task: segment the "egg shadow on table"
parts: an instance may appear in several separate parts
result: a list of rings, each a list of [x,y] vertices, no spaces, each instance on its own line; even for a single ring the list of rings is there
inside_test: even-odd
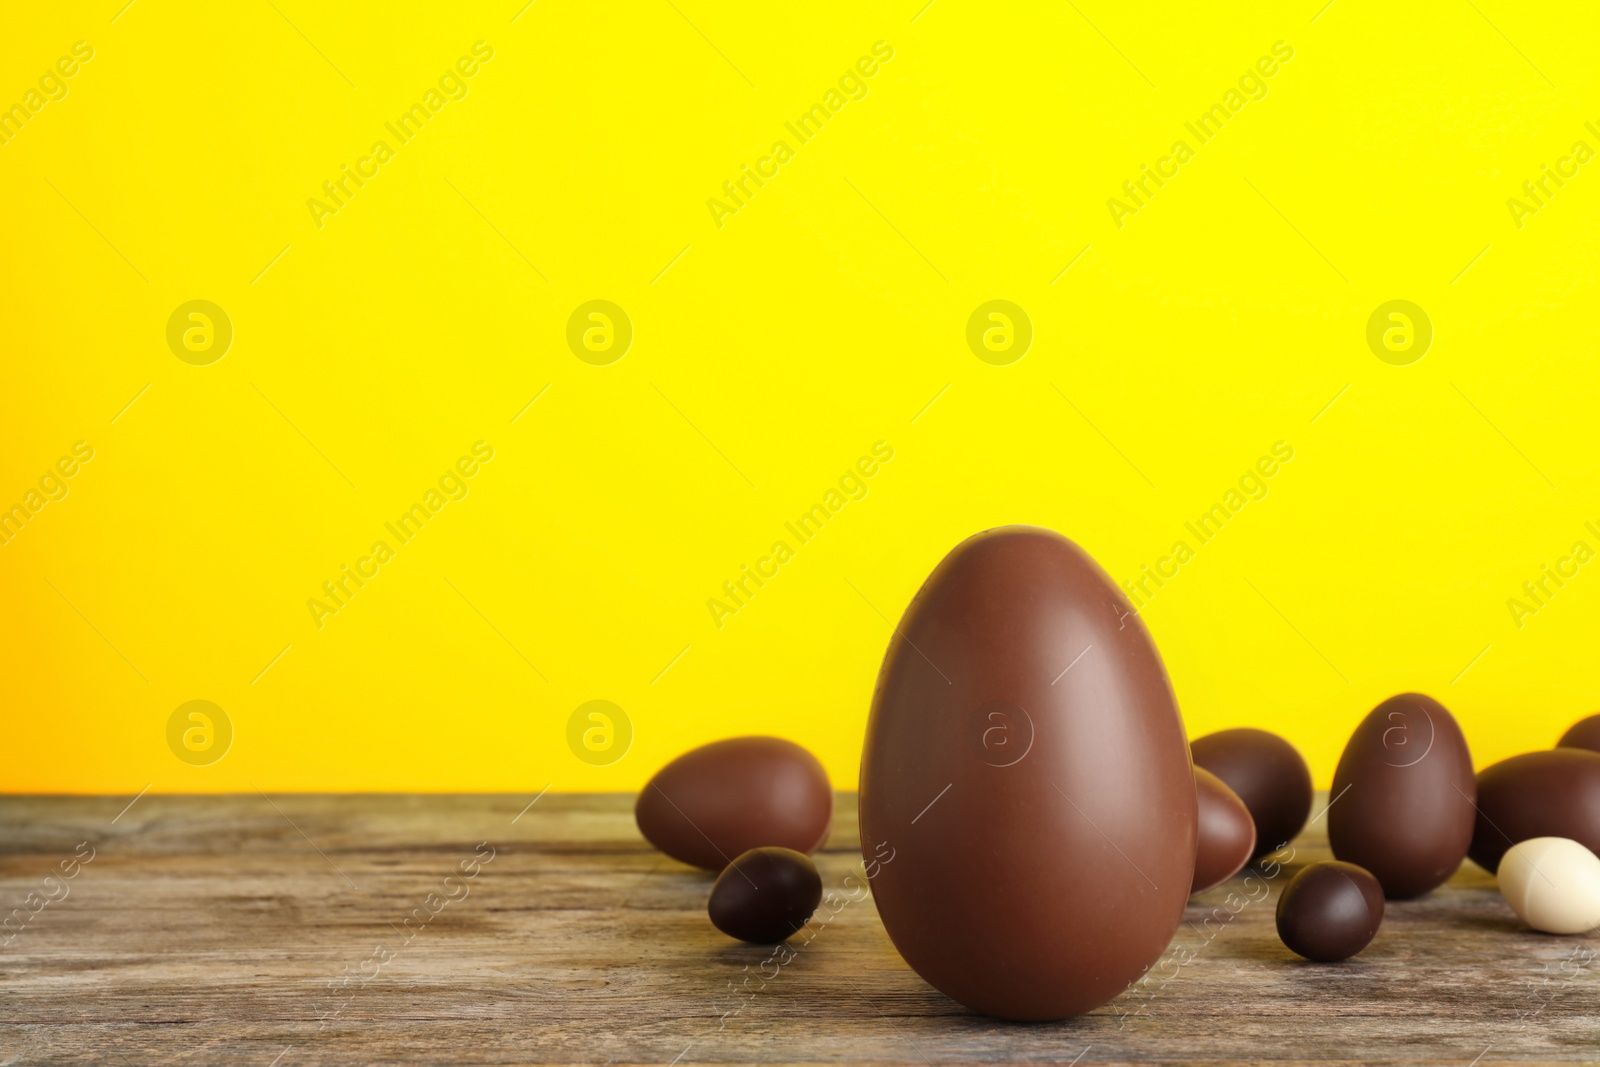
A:
[[[657,854],[631,873],[630,882],[623,886],[611,906],[630,936],[667,939],[668,943],[681,943],[685,937],[696,938],[702,933],[719,941],[728,940],[709,922],[706,906],[716,877],[708,872]]]
[[[1473,861],[1464,860],[1442,888],[1455,889],[1483,889],[1498,893],[1498,881],[1496,875],[1486,870]]]
[[[1462,927],[1468,927],[1502,934],[1548,936],[1552,937],[1560,935],[1541,935],[1515,916],[1507,905],[1505,914],[1462,914],[1452,919],[1453,924]]]
[[[1404,953],[1384,947],[1377,938],[1357,955],[1336,961],[1315,961],[1298,956],[1278,941],[1274,956],[1263,961],[1269,982],[1275,980],[1280,994],[1293,998],[1305,998],[1314,1002],[1335,1003],[1354,1009],[1380,1001],[1391,991],[1405,987],[1414,979],[1410,972],[1396,967],[1404,962]]]

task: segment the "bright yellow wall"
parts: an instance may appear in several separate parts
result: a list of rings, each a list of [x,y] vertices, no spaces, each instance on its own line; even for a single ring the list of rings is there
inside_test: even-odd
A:
[[[894,619],[939,557],[970,532],[1015,521],[1058,528],[1128,581],[1187,538],[1195,553],[1145,607],[1194,735],[1232,724],[1268,725],[1302,745],[1324,784],[1356,719],[1393,691],[1424,689],[1458,713],[1480,764],[1552,741],[1569,722],[1600,707],[1600,565],[1585,565],[1536,612],[1515,620],[1507,602],[1580,541],[1600,549],[1595,293],[1600,197],[1600,84],[1593,5],[1301,3],[1201,15],[1194,5],[829,3],[776,12],[710,0],[642,0],[610,11],[568,2],[378,5],[105,1],[12,9],[0,34],[0,102],[19,101],[80,40],[94,53],[0,150],[5,227],[0,503],[18,503],[81,440],[94,454],[0,551],[1,789],[25,791],[628,789],[690,745],[752,731],[797,738],[851,786],[872,683]],[[593,767],[568,750],[568,718],[591,699],[624,708],[635,735],[624,759]],[[592,366],[567,346],[568,316],[594,298],[625,308],[635,335],[620,361]],[[995,298],[1024,308],[1035,335],[1023,359],[995,366],[968,349],[968,316]],[[1435,337],[1420,361],[1392,366],[1368,348],[1368,317],[1395,298],[1424,308]],[[193,366],[168,347],[168,318],[195,298],[224,308],[235,334],[223,359]],[[894,452],[810,545],[784,531],[879,441]],[[1208,545],[1184,530],[1279,441],[1294,453]],[[479,442],[493,453],[409,545],[385,530]],[[220,762],[190,766],[173,711],[192,699],[221,707],[235,735]],[[408,144],[386,129],[480,40],[492,51]],[[785,128],[875,48],[893,53],[807,144]],[[716,625],[706,602],[783,538],[796,552],[746,606]],[[1207,144],[1185,129],[1275,48],[1293,50]],[[382,538],[395,553],[342,609],[316,620],[306,602]],[[383,139],[394,153],[338,211],[315,217],[307,202]],[[706,204],[781,139],[793,153],[736,213]],[[1177,173],[1132,214],[1107,208],[1147,163]],[[1545,164],[1576,174],[1532,212],[1507,207]],[[1181,138],[1193,158],[1161,164]]]

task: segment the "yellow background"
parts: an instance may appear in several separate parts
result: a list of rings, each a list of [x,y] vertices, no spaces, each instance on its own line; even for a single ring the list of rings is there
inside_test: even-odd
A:
[[[780,12],[711,0],[376,5],[105,3],[13,7],[0,34],[0,102],[20,99],[78,39],[96,54],[0,154],[6,216],[0,373],[0,501],[9,507],[80,439],[97,454],[0,554],[0,789],[82,791],[629,789],[690,745],[737,733],[779,733],[811,747],[840,786],[853,787],[867,703],[891,625],[939,557],[973,531],[1015,521],[1060,529],[1123,581],[1157,558],[1277,440],[1296,457],[1147,607],[1192,735],[1243,723],[1277,729],[1302,747],[1324,785],[1356,720],[1392,692],[1420,688],[1457,713],[1479,764],[1551,743],[1572,720],[1600,709],[1600,564],[1591,564],[1518,630],[1505,603],[1600,521],[1595,294],[1600,164],[1591,162],[1519,230],[1505,203],[1600,120],[1592,4],[1236,4],[1225,17],[1185,5],[825,2]],[[305,604],[480,439],[496,457],[349,605],[317,629]],[[896,450],[869,487],[720,630],[705,605],[880,439]],[[495,58],[319,230],[306,204],[481,39]],[[1032,317],[1033,349],[1009,367],[981,363],[964,341],[968,314],[988,299],[1014,300]],[[193,698],[224,707],[237,735],[220,763],[192,768],[166,748],[167,716]],[[626,308],[636,339],[620,363],[591,367],[566,347],[567,316],[594,297]],[[168,315],[197,297],[227,309],[236,337],[220,363],[190,367],[166,347]],[[1367,317],[1391,298],[1419,303],[1437,334],[1420,363],[1388,366],[1366,346]],[[636,735],[623,760],[591,768],[566,747],[567,716],[594,698],[625,708]],[[1184,130],[1280,39],[1295,55],[1209,145]],[[881,39],[895,55],[808,145],[783,130]],[[1182,137],[1197,156],[1120,230],[1105,202]],[[720,230],[705,202],[782,137],[797,154]]]

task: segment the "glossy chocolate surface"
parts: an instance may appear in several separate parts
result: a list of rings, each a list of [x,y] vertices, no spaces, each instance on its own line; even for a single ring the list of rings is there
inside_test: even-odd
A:
[[[981,533],[956,546],[927,579],[891,636],[873,701],[862,764],[860,802],[862,854],[870,860],[883,845],[895,850],[873,879],[873,895],[888,934],[911,967],[937,989],[975,1011],[1015,1020],[1059,1019],[1089,1011],[1119,994],[1163,953],[1181,918],[1193,878],[1197,832],[1196,793],[1184,732],[1167,675],[1147,632],[1115,585],[1081,549],[1056,533],[1035,527],[1006,527]]]
[[[1303,757],[1288,741],[1267,731],[1251,728],[1238,728],[1215,732],[1195,740],[1191,745],[1194,763],[1216,775],[1242,800],[1254,820],[1256,831],[1254,858],[1274,851],[1292,841],[1303,828],[1311,810],[1313,791],[1311,776]]]
[[[1515,756],[1485,768],[1477,777],[1477,817],[1469,855],[1475,863],[1495,873],[1506,850],[1516,843],[1541,836],[1572,839],[1592,851],[1600,854],[1600,754],[1577,748],[1563,747]]]
[[[825,771],[815,756],[797,744],[773,737],[739,737],[706,744],[672,760],[647,783],[636,801],[635,818],[641,833],[652,845],[679,861],[718,872],[741,853],[763,846],[778,846],[809,854],[822,845],[831,823],[833,796]]]
[[[1197,893],[1220,884],[1233,876],[1250,861],[1256,846],[1256,830],[1249,811],[1237,795],[1212,773],[1200,767],[1194,768],[1198,808],[1198,830],[1196,862],[1191,893]]]
[[[813,914],[823,894],[820,876],[807,855],[782,847],[762,847],[741,854],[719,874],[707,903],[710,920],[720,931],[740,940],[765,944],[781,942],[800,929]]]
[[[1584,718],[1576,723],[1565,732],[1558,742],[1558,747],[1570,747],[1600,752],[1600,713]]]
[[[1327,820],[1330,847],[1336,858],[1363,867],[1376,878],[1389,898],[1408,899],[1424,894],[1449,879],[1465,857],[1473,835],[1475,785],[1470,753],[1461,730],[1448,710],[1428,696],[1412,693],[1395,696],[1377,706],[1357,727],[1342,755],[1332,783]]]
[[[1372,940],[1382,922],[1385,906],[1383,889],[1375,877],[1359,866],[1339,861],[1325,861],[1309,865],[1297,873],[1285,888],[1277,905],[1276,922],[1280,938],[1290,950],[1312,961],[1331,962],[1346,959],[1363,950]]]

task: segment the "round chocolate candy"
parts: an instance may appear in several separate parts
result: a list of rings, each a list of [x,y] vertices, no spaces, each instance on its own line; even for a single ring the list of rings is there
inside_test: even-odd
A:
[[[1256,830],[1249,811],[1237,795],[1213,774],[1197,766],[1194,770],[1198,808],[1198,837],[1196,861],[1191,894],[1219,885],[1237,873],[1250,860],[1256,844]]]
[[[1316,962],[1335,962],[1357,954],[1371,942],[1381,923],[1385,907],[1383,890],[1376,878],[1362,867],[1339,861],[1323,861],[1306,866],[1291,879],[1279,898],[1276,914],[1277,932],[1285,945],[1299,955]]]
[[[807,853],[815,851],[825,841],[831,821],[833,798],[826,772],[814,755],[795,743],[775,737],[751,736],[716,741],[684,753],[659,770],[639,794],[634,811],[642,835],[654,846],[677,860],[712,871],[720,871],[735,857],[754,847],[781,846]]]
[[[1566,731],[1558,742],[1556,747],[1568,747],[1600,752],[1600,713],[1580,720]]]
[[[1209,734],[1191,743],[1193,763],[1219,777],[1243,802],[1255,824],[1256,838],[1252,859],[1288,845],[1303,828],[1312,806],[1313,790],[1309,768],[1295,747],[1279,736],[1256,728],[1235,728]]]
[[[1542,837],[1522,841],[1508,850],[1501,861],[1497,875],[1500,890],[1516,914],[1533,929],[1554,934],[1582,934],[1600,925],[1600,858],[1582,845],[1567,838]]]
[[[744,852],[722,871],[714,884],[707,907],[712,923],[725,934],[744,941],[765,944],[781,942],[803,927],[820,902],[822,892],[821,879],[814,865],[805,854],[783,847],[761,847]]]

